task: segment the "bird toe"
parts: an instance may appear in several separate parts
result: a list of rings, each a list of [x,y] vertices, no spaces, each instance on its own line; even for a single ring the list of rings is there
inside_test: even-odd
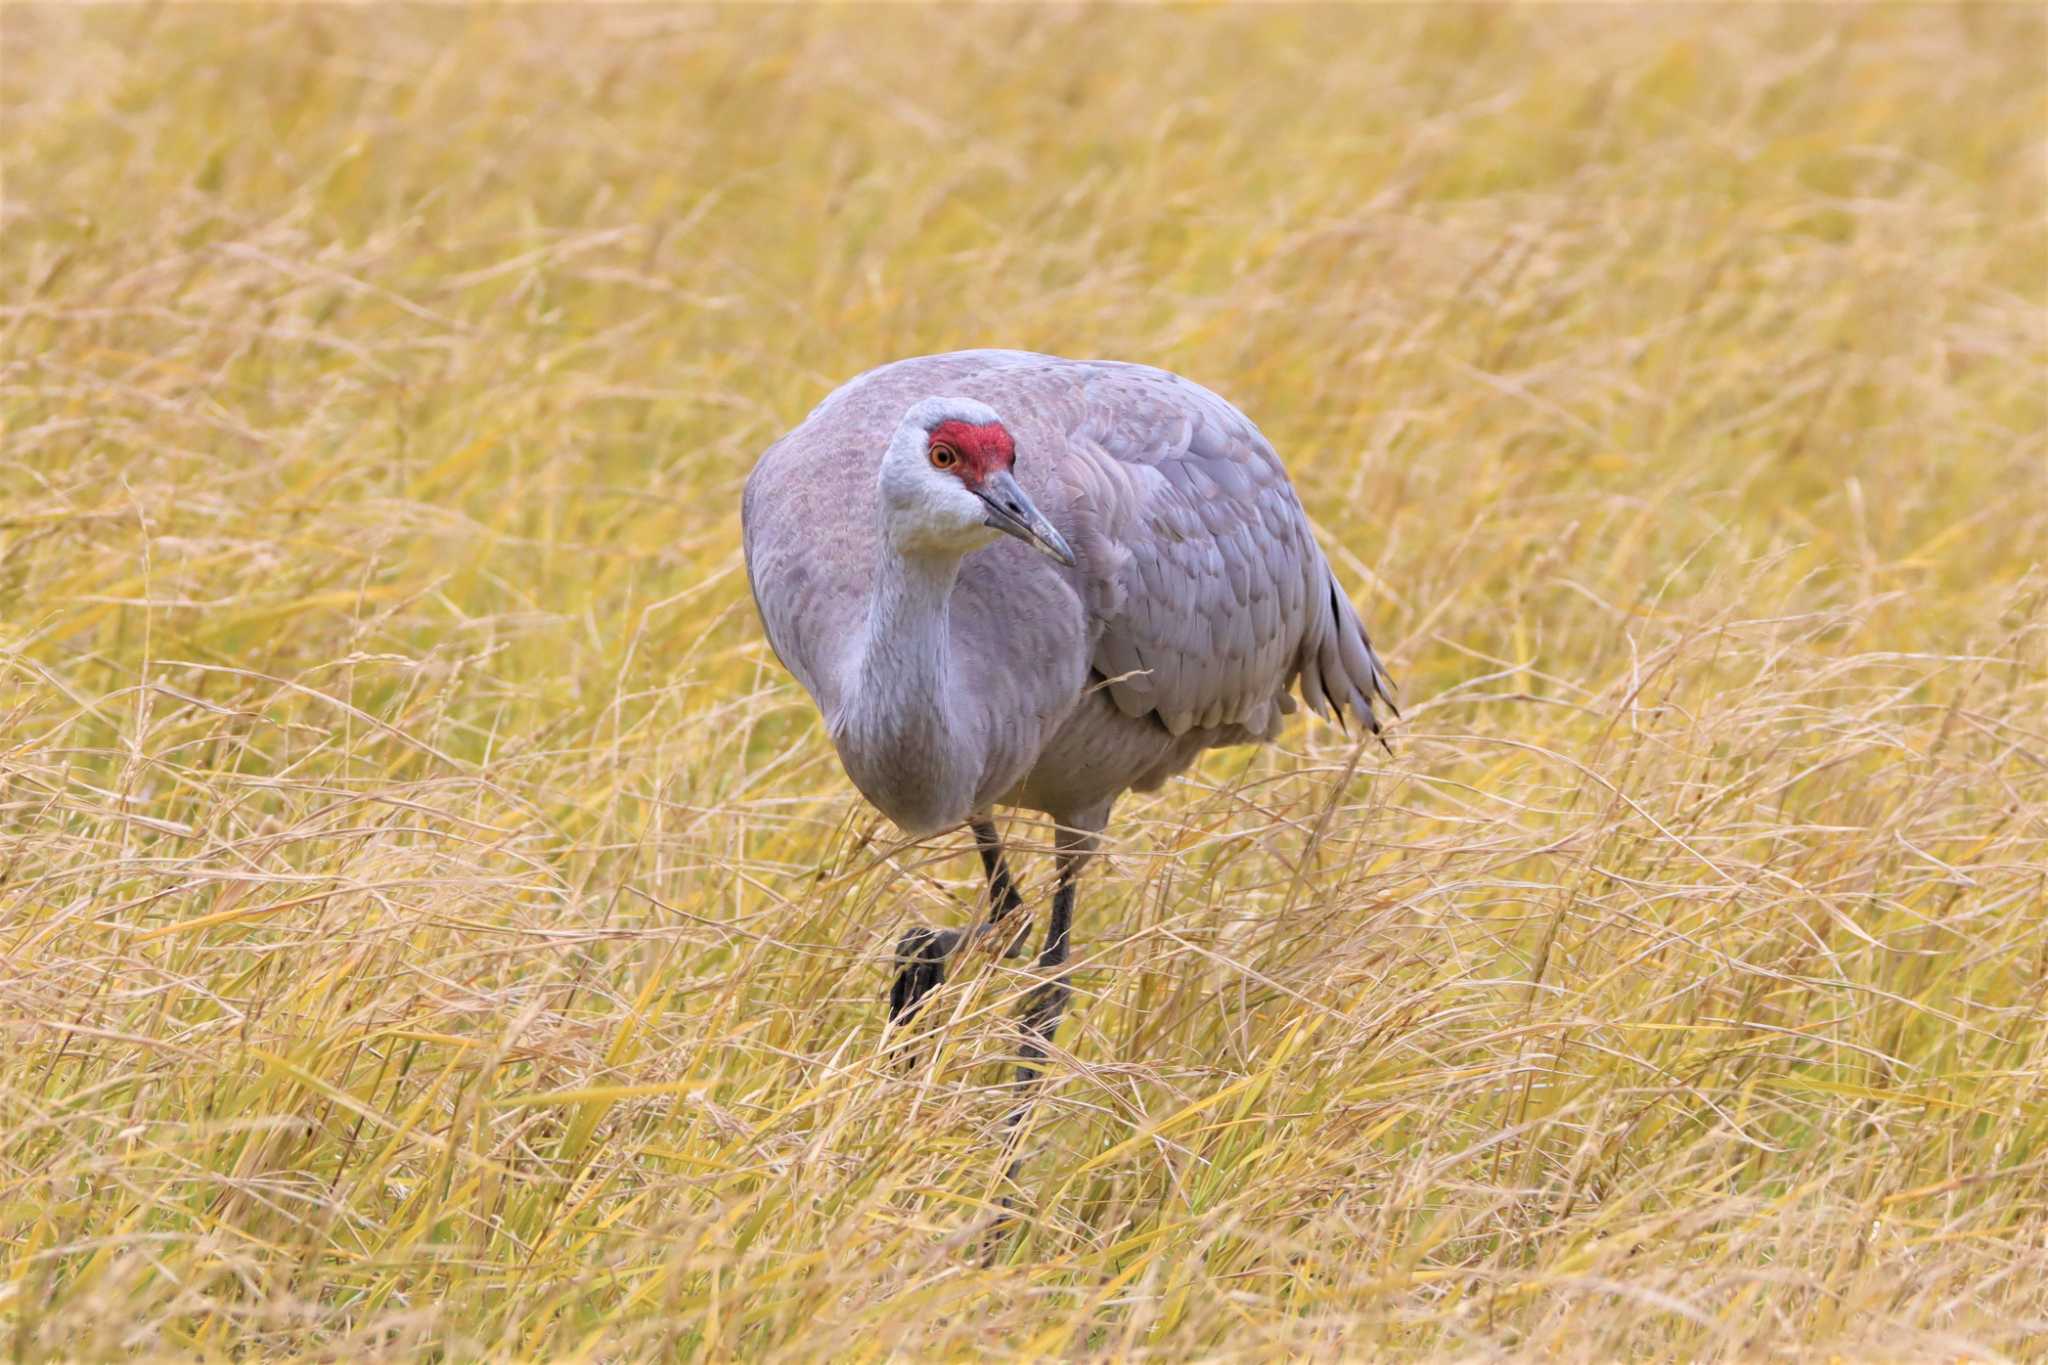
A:
[[[890,988],[890,1018],[899,1025],[912,1018],[926,995],[943,983],[945,961],[957,943],[959,935],[954,931],[941,931],[922,926],[915,926],[906,930],[899,940],[894,957],[898,967]]]

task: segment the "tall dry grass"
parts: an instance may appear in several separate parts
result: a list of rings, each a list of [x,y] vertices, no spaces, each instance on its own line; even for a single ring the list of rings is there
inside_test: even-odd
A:
[[[2042,11],[2035,7],[1337,10],[42,8],[0,10],[5,181],[0,272],[0,1342],[15,1358],[948,1357],[2008,1357],[2048,1354],[2048,432]],[[992,1267],[971,1254],[993,1200],[1016,975],[994,968],[938,997],[920,1059],[896,1060],[879,1009],[886,948],[907,920],[966,921],[978,882],[958,837],[906,847],[857,800],[753,620],[737,548],[737,490],[754,454],[839,379],[889,357],[985,342],[1164,363],[1231,394],[1277,441],[1409,702],[1393,757],[1312,726],[1125,806],[1079,912],[1080,994],[1029,1138],[1026,1226]]]

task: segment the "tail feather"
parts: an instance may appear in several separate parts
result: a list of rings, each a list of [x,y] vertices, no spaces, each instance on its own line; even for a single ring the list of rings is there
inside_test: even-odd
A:
[[[1383,703],[1392,717],[1400,714],[1394,700],[1394,683],[1374,649],[1354,606],[1325,568],[1328,610],[1304,645],[1300,682],[1303,698],[1319,714],[1329,715],[1322,703],[1328,702],[1340,724],[1346,709],[1388,747],[1375,703]]]

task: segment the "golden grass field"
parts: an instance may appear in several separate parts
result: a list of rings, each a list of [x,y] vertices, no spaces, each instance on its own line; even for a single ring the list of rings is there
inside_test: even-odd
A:
[[[70,9],[5,6],[0,433],[0,1348],[16,1359],[1646,1358],[2026,1359],[2048,1356],[2048,30],[2040,7],[1751,9]],[[1079,905],[1077,998],[1028,1139],[1023,1228],[984,1266],[1021,973],[994,967],[947,986],[914,1061],[884,1031],[885,958],[905,923],[974,917],[980,872],[961,835],[908,846],[850,790],[806,698],[765,648],[738,553],[738,489],[755,455],[840,380],[886,359],[979,343],[1144,360],[1230,395],[1273,437],[1403,689],[1392,754],[1311,723],[1123,806]]]

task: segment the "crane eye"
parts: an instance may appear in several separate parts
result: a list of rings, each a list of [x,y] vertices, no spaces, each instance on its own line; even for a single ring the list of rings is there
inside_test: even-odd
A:
[[[952,445],[944,442],[932,444],[929,455],[931,464],[936,468],[943,470],[951,469],[959,461],[958,453]]]

